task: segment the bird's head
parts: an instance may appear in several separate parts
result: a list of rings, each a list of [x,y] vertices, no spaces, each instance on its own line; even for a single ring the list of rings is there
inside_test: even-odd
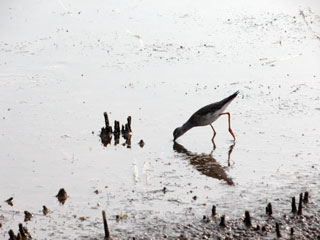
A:
[[[174,141],[182,135],[184,134],[184,132],[181,127],[179,127],[175,129],[173,133]]]

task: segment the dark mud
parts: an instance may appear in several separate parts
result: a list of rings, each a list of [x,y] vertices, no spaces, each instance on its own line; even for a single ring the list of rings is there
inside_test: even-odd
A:
[[[106,212],[102,210],[102,218],[93,224],[96,228],[96,233],[99,227],[101,234],[97,233],[89,235],[78,235],[78,239],[143,239],[147,240],[152,239],[177,239],[181,240],[194,239],[292,239],[320,239],[320,212],[318,204],[309,200],[309,193],[307,192],[303,196],[301,192],[299,203],[299,209],[297,212],[293,200],[291,204],[291,212],[276,209],[273,213],[271,203],[267,203],[266,213],[252,213],[246,210],[242,217],[236,218],[230,218],[218,213],[215,204],[210,215],[197,216],[193,214],[191,218],[186,215],[186,219],[180,219],[180,222],[155,218],[152,216],[145,216],[143,220],[129,217],[127,214],[118,215],[108,220],[113,222],[111,231],[109,228]],[[22,239],[26,240],[31,239],[38,239],[35,232],[33,237],[29,230],[20,223],[17,235],[11,228],[8,232],[7,238],[11,240]],[[123,223],[130,224],[135,224],[139,228],[128,229],[120,227]],[[25,215],[30,217],[27,221],[31,220],[31,213],[25,210]],[[86,221],[85,217],[80,217],[81,221]],[[44,215],[48,214],[47,210]]]
[[[181,240],[194,239],[320,239],[320,213],[318,205],[312,202],[309,204],[303,204],[304,214],[280,211],[275,211],[275,214],[270,213],[270,202],[268,205],[266,214],[260,213],[254,213],[254,217],[250,217],[249,211],[246,211],[243,217],[229,219],[224,215],[221,216],[214,211],[214,215],[193,216],[195,220],[186,219],[179,223],[167,221],[162,221],[158,219],[146,219],[143,232],[134,233],[134,231],[118,230],[115,229],[115,232],[120,231],[111,235],[113,239],[177,239]]]

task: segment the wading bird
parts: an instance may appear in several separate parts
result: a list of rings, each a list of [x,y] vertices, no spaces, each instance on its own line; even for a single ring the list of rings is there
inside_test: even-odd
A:
[[[224,112],[227,107],[236,97],[239,93],[239,91],[236,92],[230,96],[218,102],[210,104],[200,109],[193,114],[186,123],[185,123],[180,127],[176,128],[173,133],[174,141],[185,133],[189,130],[194,127],[210,125],[213,131],[213,135],[212,140],[215,148],[214,140],[215,136],[216,136],[216,132],[212,125],[212,123],[216,120],[222,115],[228,115],[229,131],[235,142],[235,136],[231,128],[230,123],[230,113],[228,112]]]

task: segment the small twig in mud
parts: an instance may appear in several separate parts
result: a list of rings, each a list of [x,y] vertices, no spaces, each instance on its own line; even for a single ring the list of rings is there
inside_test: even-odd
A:
[[[291,211],[294,215],[295,214],[297,213],[297,209],[296,204],[295,197],[292,197],[292,201],[291,205],[292,209]]]
[[[104,210],[102,211],[103,221],[105,234],[105,238],[104,239],[106,240],[110,238],[110,235],[108,226],[106,216],[106,214]]]
[[[304,194],[300,193],[299,199],[298,214],[298,215],[302,215],[302,200],[303,202],[302,198],[303,199],[302,195]]]
[[[266,214],[269,216],[271,216],[273,212],[272,209],[272,204],[270,203],[269,202],[266,208]]]
[[[276,223],[276,230],[277,238],[280,238],[281,236],[280,230],[279,223]]]

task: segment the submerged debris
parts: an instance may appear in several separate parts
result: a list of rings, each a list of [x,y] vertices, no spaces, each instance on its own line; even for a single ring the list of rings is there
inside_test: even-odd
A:
[[[115,216],[116,218],[116,220],[117,222],[125,219],[128,218],[128,214],[124,213],[125,214],[120,213],[122,214],[119,214]]]
[[[291,211],[294,215],[295,214],[297,213],[297,209],[296,204],[295,197],[292,197],[292,201],[291,205],[292,209]]]
[[[252,226],[251,219],[249,211],[245,211],[245,218],[243,222],[244,222],[247,227],[251,227]]]
[[[306,204],[309,202],[309,192],[305,192],[304,195],[303,201],[305,205]]]
[[[277,238],[280,238],[281,236],[279,223],[277,221],[276,224],[276,232]]]
[[[129,147],[127,148],[131,148],[131,137],[132,133],[131,122],[131,116],[128,116],[126,124],[121,126],[121,131],[120,128],[120,122],[116,120],[114,122],[114,131],[110,125],[108,115],[105,111],[104,115],[105,121],[105,127],[102,127],[101,130],[100,135],[101,141],[106,148],[109,144],[111,144],[112,137],[114,137],[114,144],[117,145],[120,143],[120,134],[125,139],[125,143],[123,145]]]
[[[164,194],[168,191],[166,187],[162,187],[164,188],[162,190]]]
[[[22,225],[22,223],[19,223],[19,231],[16,236],[13,230],[11,228],[8,232],[9,236],[9,240],[27,240],[32,239],[32,237],[27,228]]]
[[[48,214],[50,210],[44,205],[43,206],[43,210],[42,211],[44,215],[47,215]]]
[[[21,222],[19,225],[19,232],[21,235],[23,239],[30,239],[32,238],[31,235],[28,230],[27,227],[24,227]]]
[[[272,204],[270,203],[269,202],[266,208],[266,214],[269,216],[271,216],[273,212],[272,211]]]
[[[212,217],[216,216],[216,206],[214,205],[213,204],[211,213]]]
[[[10,238],[8,239],[11,240],[17,240],[17,235],[16,237],[12,229],[11,228],[8,232]]]
[[[25,222],[30,221],[33,216],[34,215],[27,211],[24,211],[25,216],[24,219]]]
[[[220,222],[219,226],[222,227],[226,227],[225,219],[225,215],[223,215],[222,217],[221,215]]]
[[[303,194],[301,193],[300,192],[299,200],[298,211],[298,215],[302,215],[302,203],[303,199],[302,201],[303,196],[302,198]]]
[[[95,194],[99,194],[100,192],[97,188],[94,192]]]
[[[295,228],[291,227],[290,232],[291,237],[293,237],[294,233],[294,229]]]
[[[68,197],[68,196],[64,188],[61,188],[56,196],[58,199],[58,201],[61,202],[59,203],[63,205]]]
[[[117,145],[119,143],[120,133],[120,122],[116,120],[114,122],[114,132],[113,132],[115,140],[115,145]],[[116,143],[117,141],[118,143]]]
[[[143,140],[141,139],[138,144],[139,144],[141,148],[143,148],[145,144]]]
[[[100,134],[101,142],[102,142],[104,146],[106,146],[111,143],[112,136],[113,130],[112,132],[112,128],[109,123],[109,120],[107,112],[104,112],[105,123],[105,127],[102,127],[101,130]]]
[[[6,203],[7,201],[8,205],[13,206],[13,197],[11,197],[5,201]]]

